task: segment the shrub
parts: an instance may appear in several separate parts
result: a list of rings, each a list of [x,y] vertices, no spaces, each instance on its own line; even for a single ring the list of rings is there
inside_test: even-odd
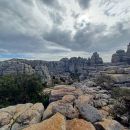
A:
[[[0,107],[4,107],[10,105],[14,105],[20,103],[25,103],[29,102],[33,103],[38,102],[42,102],[44,105],[44,101],[47,102],[46,100],[50,100],[44,96],[41,95],[42,90],[43,92],[44,85],[43,85],[41,80],[38,76],[34,75],[18,75],[16,76],[8,75],[6,76],[1,76],[0,79],[0,102],[1,106]]]
[[[130,109],[129,111],[130,105],[130,89],[124,88],[113,88],[112,91],[112,97],[116,99],[116,103],[115,101],[113,109],[112,112],[112,114],[115,119],[119,121],[125,125],[128,125],[129,127],[130,121]],[[122,117],[124,117],[125,115],[126,119],[125,121]]]
[[[99,76],[95,79],[95,82],[100,86],[105,89],[112,89],[114,81],[109,75],[101,75]]]
[[[113,98],[117,98],[118,100],[118,98],[130,96],[130,89],[124,88],[113,88],[111,92],[111,94]]]

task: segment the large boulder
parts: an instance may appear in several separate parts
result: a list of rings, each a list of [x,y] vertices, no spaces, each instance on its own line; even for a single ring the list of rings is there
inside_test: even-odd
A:
[[[82,117],[88,121],[89,121],[93,123],[99,121],[103,120],[102,119],[102,116],[97,109],[90,105],[86,103],[85,103],[80,106],[78,106],[79,112]]]
[[[66,130],[66,121],[63,115],[62,115],[58,113],[54,115],[54,116],[49,119],[37,124],[32,125],[29,127],[22,130]]]
[[[95,123],[96,130],[125,130],[122,125],[118,122],[114,120],[106,119],[105,119],[101,122],[99,122]]]
[[[51,102],[55,101],[60,100],[64,97],[62,96],[69,95],[74,95],[75,97],[79,97],[78,96],[83,94],[83,93],[80,89],[76,89],[75,87],[64,85],[58,85],[60,86],[55,86],[53,90],[51,91],[50,100]]]
[[[15,106],[11,106],[6,108],[0,109],[0,130],[20,130],[25,127],[32,124],[39,123],[41,120],[44,110],[44,106],[40,103],[33,104],[29,103],[25,104],[19,104]]]
[[[95,128],[91,123],[86,121],[82,119],[72,119],[74,120],[69,120],[67,121],[66,130],[95,130]]]
[[[25,127],[30,125],[33,124],[39,123],[41,121],[44,110],[44,107],[41,103],[37,103],[33,105],[28,109],[27,109],[16,118],[14,124],[13,122],[12,129],[15,130],[20,130]]]
[[[65,116],[66,117],[70,119],[71,119],[75,118],[79,116],[78,110],[74,107],[73,106],[71,103],[67,103],[61,100],[59,101],[53,102],[49,104],[49,105],[45,111],[43,115],[43,119],[46,119],[50,117],[56,113],[58,112]]]
[[[73,106],[73,105],[69,103],[64,103],[66,104],[62,103],[64,104],[59,104],[58,106],[54,106],[53,109],[54,114],[55,113],[58,112],[65,116],[66,117],[70,119],[77,118],[78,118],[79,114],[78,110],[74,107]]]

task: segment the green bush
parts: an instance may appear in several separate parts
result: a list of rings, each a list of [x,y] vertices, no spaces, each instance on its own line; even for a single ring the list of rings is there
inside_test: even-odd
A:
[[[44,96],[41,94],[44,88],[44,84],[43,86],[41,79],[38,76],[34,75],[19,75],[11,76],[13,75],[9,75],[5,76],[1,76],[0,79],[0,107],[4,107],[10,105],[14,105],[20,103],[25,103],[29,102],[33,103],[38,102],[42,102],[44,105],[44,101],[46,103],[49,98],[47,98],[44,94]]]
[[[105,75],[103,74],[99,76],[95,79],[95,82],[100,86],[105,89],[112,89],[114,82],[114,81],[109,75]]]
[[[113,88],[111,92],[111,94],[113,98],[117,98],[118,100],[118,98],[130,96],[130,89],[124,88]]]

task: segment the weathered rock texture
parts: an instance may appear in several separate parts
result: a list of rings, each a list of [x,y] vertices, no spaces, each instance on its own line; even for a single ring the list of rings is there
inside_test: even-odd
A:
[[[80,79],[84,79],[88,74],[88,67],[102,64],[103,62],[102,60],[97,53],[94,53],[90,61],[87,59],[79,57],[73,57],[69,59],[68,58],[64,58],[59,61],[49,61],[33,60],[15,59],[10,60],[6,61],[1,61],[0,64],[0,75],[4,75],[11,74],[15,75],[20,74],[38,74],[43,80],[43,82],[47,82],[49,84],[53,83],[52,82],[52,78],[56,79],[57,81],[60,80],[60,82],[63,81],[66,83],[66,81],[72,82],[72,78],[73,79],[78,76]]]
[[[126,63],[130,64],[130,42],[129,45],[127,47],[127,51],[125,52],[124,50],[120,50],[116,51],[116,53],[112,55],[112,60],[111,58],[112,63]]]

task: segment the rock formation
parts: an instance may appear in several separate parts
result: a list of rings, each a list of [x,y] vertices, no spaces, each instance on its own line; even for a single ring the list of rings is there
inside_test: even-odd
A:
[[[72,82],[72,79],[74,79],[77,77],[82,80],[88,75],[88,68],[92,66],[97,66],[103,63],[102,59],[99,57],[98,53],[94,53],[90,60],[84,59],[86,58],[77,57],[73,57],[69,59],[68,58],[64,58],[59,61],[49,61],[33,60],[15,59],[8,60],[6,61],[0,62],[0,76],[10,74],[16,75],[21,74],[36,74],[40,76],[42,78],[43,82],[48,82],[46,83],[50,84],[52,83],[52,79],[53,75],[56,80],[61,80],[65,82],[65,84],[68,80],[68,82]]]
[[[117,51],[116,52],[116,53],[112,55],[112,63],[115,63],[126,62],[126,54],[124,50],[119,50]]]
[[[103,61],[101,57],[98,56],[100,55],[96,52],[94,53],[93,54],[90,60],[90,64],[93,65],[103,64]]]
[[[113,63],[117,63],[115,64],[120,63],[126,63],[130,64],[130,42],[129,45],[127,47],[127,51],[125,52],[124,50],[120,50],[116,51],[116,53],[112,55],[111,63],[112,62]]]
[[[130,42],[128,46],[127,46],[126,59],[128,64],[130,64]]]

